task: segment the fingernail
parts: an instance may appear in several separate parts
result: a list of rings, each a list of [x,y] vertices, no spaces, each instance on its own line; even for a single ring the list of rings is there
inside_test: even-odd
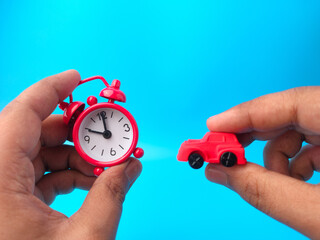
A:
[[[135,160],[136,161],[130,161],[130,162],[126,168],[125,171],[125,173],[129,181],[129,185],[130,184],[137,179],[140,174],[142,169],[141,167],[141,163],[139,161]]]
[[[210,167],[211,168],[208,168],[206,172],[206,176],[208,180],[222,185],[227,186],[228,182],[228,179],[226,174],[225,173],[214,168]]]

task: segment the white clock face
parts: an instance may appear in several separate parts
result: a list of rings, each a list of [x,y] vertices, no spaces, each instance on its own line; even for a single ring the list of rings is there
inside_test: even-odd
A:
[[[92,158],[100,162],[109,162],[117,160],[126,154],[133,142],[133,128],[128,118],[121,112],[115,109],[109,108],[100,108],[87,114],[81,123],[79,129],[79,143],[83,151]]]

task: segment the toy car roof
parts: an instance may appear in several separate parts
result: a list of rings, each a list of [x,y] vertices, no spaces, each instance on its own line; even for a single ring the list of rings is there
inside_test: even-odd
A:
[[[215,132],[209,132],[205,134],[205,135],[202,139],[202,141],[220,141],[222,142],[227,141],[238,142],[238,141],[236,137],[233,133]]]

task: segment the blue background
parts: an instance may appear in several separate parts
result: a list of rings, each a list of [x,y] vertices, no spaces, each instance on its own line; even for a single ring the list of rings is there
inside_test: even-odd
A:
[[[262,95],[298,86],[318,84],[320,77],[320,1],[275,0],[259,1],[254,0],[234,1],[229,0],[141,1],[68,1],[64,0],[44,1],[2,1],[0,3],[0,110],[26,87],[45,77],[71,68],[79,70],[83,78],[95,75],[105,76],[109,82],[115,78],[122,80],[122,90],[127,94],[127,101],[124,105],[136,118],[140,131],[139,146],[144,148],[146,153],[143,159],[143,172],[127,196],[118,233],[118,239],[279,239],[287,238],[306,239],[302,235],[261,213],[242,200],[238,195],[223,187],[209,182],[205,179],[204,168],[198,171],[192,170],[187,164],[176,161],[176,155],[181,143],[188,138],[200,139],[207,130],[206,119],[235,105]],[[58,197],[51,207],[71,216],[81,205],[86,195],[85,191],[76,190],[73,194]],[[100,82],[93,82],[80,87],[75,93],[75,99],[84,101],[88,95],[97,95],[102,87]],[[256,142],[246,149],[247,160],[261,164],[264,142]],[[319,174],[313,181],[320,181]]]

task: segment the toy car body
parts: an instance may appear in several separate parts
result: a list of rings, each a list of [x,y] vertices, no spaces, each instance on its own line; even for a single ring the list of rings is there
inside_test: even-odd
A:
[[[181,146],[177,157],[179,161],[188,161],[191,167],[195,169],[201,168],[204,162],[212,163],[221,164],[227,167],[231,167],[236,164],[246,164],[244,149],[238,140],[234,133],[230,133],[212,132],[208,132],[202,139],[198,140],[188,140],[184,142]]]

